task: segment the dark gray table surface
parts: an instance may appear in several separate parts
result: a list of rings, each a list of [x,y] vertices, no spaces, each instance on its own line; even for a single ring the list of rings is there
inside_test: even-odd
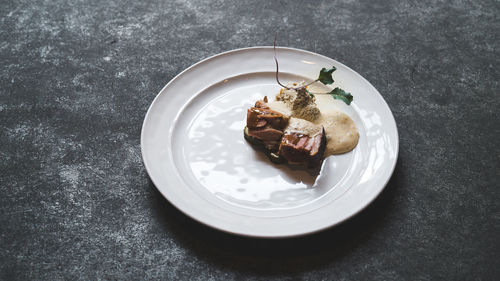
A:
[[[323,1],[305,4],[300,1],[115,1],[0,1],[0,280],[117,279],[175,279],[198,280],[242,279],[259,280],[285,279],[334,280],[493,280],[500,277],[500,140],[499,108],[500,104],[500,1]],[[384,192],[363,212],[339,226],[320,233],[295,239],[265,240],[237,237],[208,228],[188,218],[162,197],[148,178],[140,153],[140,134],[142,122],[149,105],[162,87],[180,71],[206,57],[235,48],[272,44],[274,31],[279,31],[279,45],[309,50],[336,59],[357,71],[374,85],[387,101],[397,121],[400,137],[400,152],[396,170]]]

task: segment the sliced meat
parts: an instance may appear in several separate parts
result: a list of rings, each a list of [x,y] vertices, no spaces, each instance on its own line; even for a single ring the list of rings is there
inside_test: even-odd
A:
[[[247,127],[252,128],[257,128],[264,127],[266,124],[267,126],[267,121],[264,119],[260,117],[260,115],[259,111],[253,109],[255,108],[253,107],[247,110]]]
[[[268,141],[278,141],[282,138],[283,132],[279,130],[274,129],[268,126],[267,127],[261,128],[248,128],[248,135],[256,138],[265,142]]]
[[[289,118],[281,113],[273,110],[269,109],[264,101],[260,100],[256,102],[256,106],[248,109],[247,114],[247,128],[261,128],[269,124],[273,129],[282,130],[287,126]]]
[[[292,164],[307,163],[309,167],[314,167],[321,163],[326,145],[326,137],[323,129],[322,132],[312,137],[297,133],[287,133],[283,135],[279,148],[279,155],[284,158]]]
[[[247,110],[247,127],[252,128],[256,128],[259,121],[259,114],[255,110],[251,110],[254,108],[251,108]]]
[[[264,117],[264,118],[270,126],[276,129],[283,130],[288,124],[289,118],[283,115],[278,117],[277,116],[271,117]]]
[[[308,136],[295,133],[291,133],[283,136],[279,148],[279,154],[283,157],[290,162],[302,162],[306,161],[309,157],[309,151],[306,150],[304,144],[309,138]]]

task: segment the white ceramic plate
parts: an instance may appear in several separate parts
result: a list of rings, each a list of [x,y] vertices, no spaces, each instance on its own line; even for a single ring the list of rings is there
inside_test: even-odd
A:
[[[322,165],[320,175],[314,176],[305,171],[271,163],[263,153],[255,149],[243,139],[243,133],[246,117],[246,109],[265,96],[273,97],[280,89],[275,80],[275,67],[272,47],[253,47],[226,52],[206,59],[188,68],[173,79],[162,89],[149,108],[143,124],[141,139],[142,156],[147,170],[154,184],[169,201],[184,213],[196,220],[214,228],[236,234],[255,237],[287,237],[307,234],[333,226],[353,216],[373,201],[386,185],[395,167],[398,153],[398,135],[395,121],[387,104],[375,88],[355,71],[332,59],[307,51],[288,48],[276,48],[280,67],[280,80],[284,82],[316,79],[321,67],[336,67],[333,77],[336,81],[333,86],[339,86],[354,95],[354,101],[349,107],[338,101],[337,105],[355,121],[360,134],[359,144],[352,152],[327,158]]]

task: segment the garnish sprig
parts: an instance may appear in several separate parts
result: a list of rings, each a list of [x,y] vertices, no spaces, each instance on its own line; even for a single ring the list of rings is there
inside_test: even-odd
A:
[[[276,54],[277,32],[275,35],[273,47],[274,54],[274,58],[276,65],[276,80],[279,85],[286,89],[299,91],[303,90],[313,97],[316,94],[326,94],[330,95],[335,99],[341,100],[348,105],[353,101],[353,97],[350,93],[346,92],[342,89],[337,87],[331,91],[326,93],[312,93],[307,90],[307,86],[308,86],[316,82],[320,82],[325,85],[331,85],[334,81],[332,77],[332,73],[337,69],[333,66],[330,68],[322,68],[317,79],[305,85],[302,85],[298,87],[290,87],[283,84],[279,81],[279,66]]]

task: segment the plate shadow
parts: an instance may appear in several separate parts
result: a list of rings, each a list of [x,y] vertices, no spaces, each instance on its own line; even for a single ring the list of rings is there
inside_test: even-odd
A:
[[[381,231],[388,222],[395,205],[395,199],[398,189],[404,180],[404,175],[401,171],[401,159],[398,160],[395,170],[389,182],[382,192],[368,207],[352,218],[336,226],[314,234],[294,238],[272,239],[252,238],[234,235],[210,228],[188,217],[178,210],[163,197],[149,179],[149,184],[154,193],[153,212],[160,224],[178,243],[202,260],[215,266],[225,268],[239,272],[247,272],[257,274],[274,275],[296,273],[307,271],[329,264],[334,263],[355,252],[357,248],[367,243],[373,235]]]

